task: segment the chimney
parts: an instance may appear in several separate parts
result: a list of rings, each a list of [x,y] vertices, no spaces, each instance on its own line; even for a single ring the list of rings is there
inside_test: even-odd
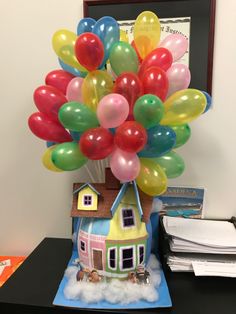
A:
[[[120,182],[113,174],[110,168],[105,168],[105,181],[106,189],[109,190],[119,190],[121,186]]]

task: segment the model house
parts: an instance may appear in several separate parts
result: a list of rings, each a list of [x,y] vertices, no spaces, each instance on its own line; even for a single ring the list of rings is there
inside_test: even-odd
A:
[[[136,269],[138,265],[145,265],[150,255],[152,234],[151,229],[151,224],[149,220],[152,206],[152,198],[140,191],[134,181],[122,184],[116,179],[113,176],[109,169],[106,169],[106,183],[90,184],[91,183],[74,184],[72,213],[72,217],[79,217],[76,231],[77,235],[77,246],[79,259],[82,266],[91,269],[96,269],[105,276],[124,278],[128,273]]]

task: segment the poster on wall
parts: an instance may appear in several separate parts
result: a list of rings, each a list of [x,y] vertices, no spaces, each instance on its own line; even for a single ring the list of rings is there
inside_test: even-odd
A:
[[[161,27],[161,41],[167,36],[171,34],[179,34],[183,35],[188,39],[189,45],[188,49],[182,58],[178,60],[178,63],[181,63],[186,65],[189,66],[189,56],[190,50],[189,52],[190,42],[190,33],[191,17],[172,17],[168,18],[162,18],[160,19]],[[124,20],[126,21],[119,20],[118,23],[121,29],[125,31],[129,39],[129,42],[132,42],[133,38],[133,32],[135,20]]]
[[[184,1],[184,6],[177,0],[146,1],[123,0],[105,0],[101,1],[93,0],[84,0],[84,17],[90,17],[97,20],[104,16],[112,16],[121,24],[121,29],[127,31],[131,40],[133,29],[134,21],[141,12],[146,11],[154,12],[159,18],[161,25],[162,36],[164,37],[171,34],[180,33],[188,38],[189,48],[184,58],[178,61],[188,66],[191,72],[191,79],[190,88],[194,88],[199,90],[208,92],[211,96],[212,82],[213,56],[214,38],[215,16],[216,0],[192,0]]]
[[[205,188],[189,187],[176,186],[172,186],[167,188],[166,192],[159,196],[154,199],[153,206],[153,211],[159,213],[159,215],[165,215],[174,217],[197,218],[204,218]]]

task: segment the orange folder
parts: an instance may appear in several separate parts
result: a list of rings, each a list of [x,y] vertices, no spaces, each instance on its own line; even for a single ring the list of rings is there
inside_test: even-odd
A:
[[[0,288],[7,280],[21,264],[22,264],[26,257],[22,256],[0,256]]]

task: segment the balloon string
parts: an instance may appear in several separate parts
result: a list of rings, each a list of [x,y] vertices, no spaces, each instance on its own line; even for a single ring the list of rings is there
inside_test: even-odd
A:
[[[110,167],[109,164],[109,157],[107,157],[105,161],[105,168],[108,167],[109,168]]]
[[[99,181],[102,182],[103,180],[103,176],[102,178],[103,174],[102,165],[102,160],[98,160],[98,164],[99,174]]]
[[[91,181],[95,182],[95,179],[92,174],[90,170],[89,171],[89,167],[87,165],[86,163],[85,168],[89,176],[90,180],[93,180]]]
[[[96,173],[96,177],[97,177],[95,182],[99,182],[99,173],[98,162],[96,161],[92,164],[94,164],[94,168]]]
[[[100,160],[98,160],[97,163],[98,171],[98,176],[99,174],[98,178],[100,184],[101,181],[101,173],[100,164]]]
[[[104,164],[105,160],[103,159],[104,160],[100,160],[100,164],[101,174],[101,182],[104,182],[105,181],[104,174],[104,168],[105,170]]]

